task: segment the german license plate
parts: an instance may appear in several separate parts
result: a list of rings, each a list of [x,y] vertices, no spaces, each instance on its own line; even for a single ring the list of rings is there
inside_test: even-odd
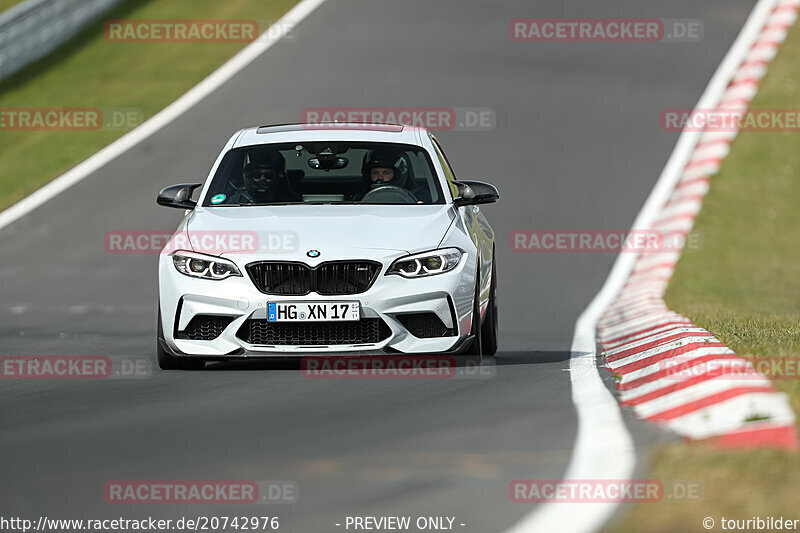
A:
[[[358,321],[360,317],[360,309],[359,302],[268,302],[267,307],[267,321],[272,322],[295,322],[318,321]]]

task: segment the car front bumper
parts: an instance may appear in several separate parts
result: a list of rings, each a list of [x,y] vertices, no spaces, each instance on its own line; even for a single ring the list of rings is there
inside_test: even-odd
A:
[[[401,353],[420,354],[448,352],[462,347],[471,331],[475,276],[475,261],[471,254],[465,253],[456,269],[448,273],[417,279],[408,279],[395,275],[385,275],[386,269],[398,255],[392,254],[378,259],[383,265],[377,279],[367,291],[359,294],[338,296],[325,296],[314,293],[303,296],[274,296],[260,292],[249,277],[243,265],[236,261],[243,275],[219,281],[193,278],[177,272],[169,255],[161,255],[159,262],[159,296],[163,337],[160,341],[165,349],[175,355],[220,359],[250,357],[291,357],[308,355]],[[247,332],[253,323],[266,324],[267,302],[305,302],[359,301],[362,320],[380,324],[381,336],[371,342],[351,342],[324,344],[313,344],[291,338],[292,326],[285,326],[280,341],[267,344],[249,342]],[[401,321],[405,314],[433,313],[449,331],[446,336],[422,338],[414,336]],[[218,334],[212,339],[186,338],[187,328],[197,316],[200,322],[208,316],[219,317],[224,324],[206,338]],[[324,322],[301,327],[317,327],[320,323],[333,328],[356,327],[342,322]]]

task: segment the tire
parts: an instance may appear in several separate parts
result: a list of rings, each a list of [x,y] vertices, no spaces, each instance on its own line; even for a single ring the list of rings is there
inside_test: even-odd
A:
[[[493,256],[490,290],[490,295],[485,318],[481,330],[481,351],[483,356],[495,356],[498,346],[498,297],[496,260]]]
[[[157,347],[157,359],[160,370],[199,370],[204,368],[206,362],[202,359],[187,357],[176,357],[166,351],[162,346],[160,338],[163,338],[163,333],[161,315],[159,305],[157,332],[158,330],[156,343]]]
[[[473,338],[471,345],[464,353],[465,355],[480,356],[482,355],[482,332],[480,312],[480,273],[479,262],[476,271],[476,276],[475,291],[473,307],[471,331]]]

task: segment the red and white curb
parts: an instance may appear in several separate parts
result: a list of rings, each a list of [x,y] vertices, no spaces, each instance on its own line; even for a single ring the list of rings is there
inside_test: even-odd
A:
[[[755,372],[752,366],[708,332],[695,326],[686,318],[668,309],[662,298],[680,255],[679,249],[666,252],[639,254],[621,291],[597,322],[597,337],[608,367],[617,377],[621,403],[632,408],[638,417],[657,423],[691,439],[715,438],[720,445],[798,447],[794,414],[784,394],[778,393],[767,378]],[[718,172],[737,131],[700,133],[667,199],[651,219],[650,229],[661,231],[666,238],[674,235],[685,242],[708,190],[711,176]],[[800,0],[783,0],[774,4],[760,31],[714,104],[708,108],[745,110],[755,95],[767,68],[797,17]],[[747,379],[738,378],[721,369],[731,370],[740,365],[746,370]]]

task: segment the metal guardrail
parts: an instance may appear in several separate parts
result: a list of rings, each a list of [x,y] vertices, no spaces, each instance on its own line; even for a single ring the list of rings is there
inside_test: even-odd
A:
[[[27,0],[0,13],[0,79],[6,78],[31,63],[45,56],[81,30],[86,25],[122,0]]]

